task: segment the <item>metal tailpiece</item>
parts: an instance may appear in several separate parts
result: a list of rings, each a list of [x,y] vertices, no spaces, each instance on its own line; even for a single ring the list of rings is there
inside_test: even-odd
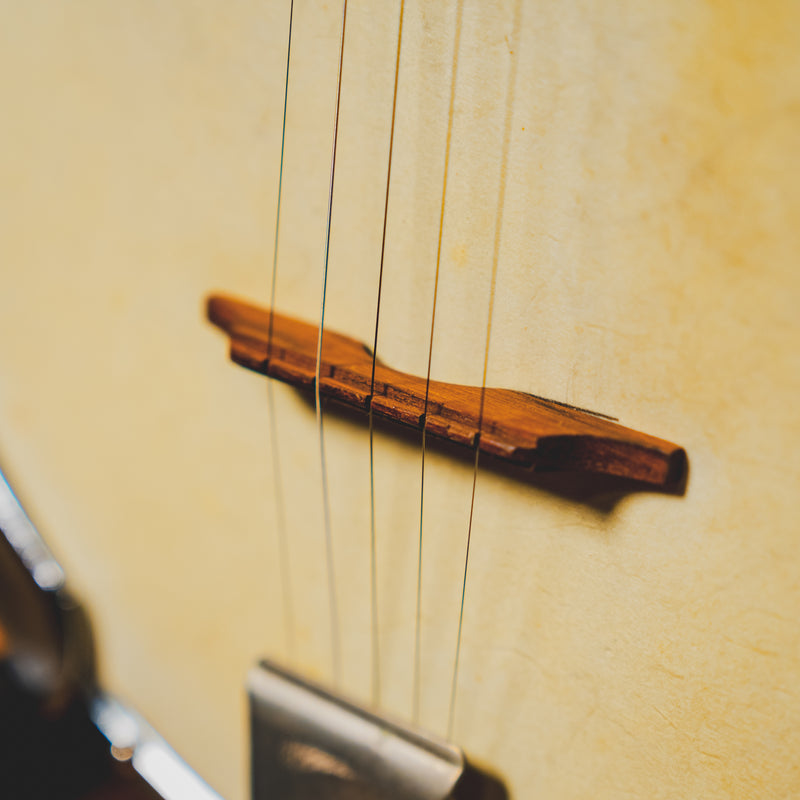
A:
[[[253,765],[253,800],[315,800],[322,797],[332,800],[499,800],[507,795],[498,780],[478,771],[468,764],[459,748],[365,710],[265,660],[250,672],[248,683],[251,717]]]

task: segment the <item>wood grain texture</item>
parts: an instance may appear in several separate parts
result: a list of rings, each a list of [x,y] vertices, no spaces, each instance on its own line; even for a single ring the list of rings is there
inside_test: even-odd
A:
[[[426,379],[394,370],[376,359],[373,385],[373,356],[369,349],[354,339],[324,329],[320,371],[320,395],[365,411],[371,406],[374,413],[392,421],[419,428],[435,436],[472,448],[478,443],[481,451],[519,466],[548,471],[584,471],[632,479],[670,490],[679,490],[684,484],[687,461],[684,449],[672,443],[625,427],[602,415],[514,390],[485,388],[482,410],[481,387],[463,386],[432,380],[426,388]],[[230,336],[231,359],[244,367],[302,388],[313,388],[316,376],[318,327],[226,296],[214,295],[207,300],[207,318]]]

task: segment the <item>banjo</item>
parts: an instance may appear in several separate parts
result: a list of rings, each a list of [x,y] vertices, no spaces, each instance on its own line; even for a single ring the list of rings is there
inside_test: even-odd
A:
[[[264,654],[308,680],[459,745],[498,776],[510,797],[791,796],[798,791],[800,633],[795,498],[800,469],[796,452],[798,188],[799,11],[788,1],[740,5],[504,2],[367,2],[329,3],[287,3],[20,5],[3,11],[0,82],[7,112],[1,136],[4,291],[0,297],[0,456],[93,620],[101,683],[140,711],[222,797],[246,798],[249,751],[245,675]],[[591,465],[532,474],[477,453],[481,436],[451,447],[421,426],[389,428],[375,412],[342,410],[319,394],[320,372],[304,391],[231,367],[205,314],[206,297],[217,290],[359,343],[396,372],[449,386],[515,391],[677,444],[690,455],[689,479],[665,488],[600,480]]]

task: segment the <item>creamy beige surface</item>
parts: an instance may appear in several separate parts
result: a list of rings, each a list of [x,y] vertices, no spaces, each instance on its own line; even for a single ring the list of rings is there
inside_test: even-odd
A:
[[[482,470],[478,477],[454,739],[506,777],[514,798],[788,798],[800,795],[800,545],[797,522],[800,257],[800,5],[793,2],[464,2],[432,369],[438,379],[480,383],[493,262],[498,267],[488,381],[596,409],[687,447],[692,469],[685,498],[643,494],[580,502]],[[105,684],[134,704],[230,800],[247,796],[244,672],[266,653],[328,681],[332,671],[317,432],[313,409],[283,385],[273,389],[278,438],[271,442],[265,383],[228,363],[222,339],[202,320],[202,298],[214,288],[269,301],[280,141],[288,2],[0,2],[0,457],[93,615]],[[407,0],[378,353],[391,365],[424,374],[426,368],[457,4]],[[398,5],[350,0],[326,322],[367,342],[373,337]],[[340,9],[337,4],[297,0],[276,305],[309,320],[319,313]],[[404,718],[411,714],[420,470],[419,446],[378,434],[375,451],[382,705]],[[446,730],[472,467],[434,453],[425,462],[421,722],[436,732]],[[370,696],[369,461],[367,429],[330,416],[325,423],[345,688],[364,700]],[[290,573],[280,573],[272,447],[279,447]],[[284,621],[282,581],[288,579],[296,620],[291,651]]]

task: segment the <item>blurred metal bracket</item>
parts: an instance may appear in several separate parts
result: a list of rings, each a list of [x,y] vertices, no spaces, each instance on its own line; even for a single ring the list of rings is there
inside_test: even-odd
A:
[[[253,800],[315,800],[321,797],[332,800],[428,800],[505,798],[506,794],[499,781],[470,766],[459,748],[430,736],[379,716],[339,697],[267,661],[263,661],[250,672],[248,683],[251,716]]]
[[[220,796],[204,783],[141,716],[98,688],[95,674],[93,641],[89,621],[79,603],[68,593],[64,572],[29,518],[0,470],[0,620],[9,639],[9,653],[5,656],[18,684],[51,707],[50,714],[75,699],[107,741],[116,760],[131,760],[133,768],[164,800],[221,800]],[[69,769],[70,776],[85,766],[82,760]],[[73,742],[65,742],[64,749],[68,749]]]
[[[43,695],[64,695],[93,680],[93,649],[89,627],[79,607],[65,587],[64,573],[22,507],[4,476],[0,471],[0,615],[11,643],[10,663],[22,683],[30,690]]]

